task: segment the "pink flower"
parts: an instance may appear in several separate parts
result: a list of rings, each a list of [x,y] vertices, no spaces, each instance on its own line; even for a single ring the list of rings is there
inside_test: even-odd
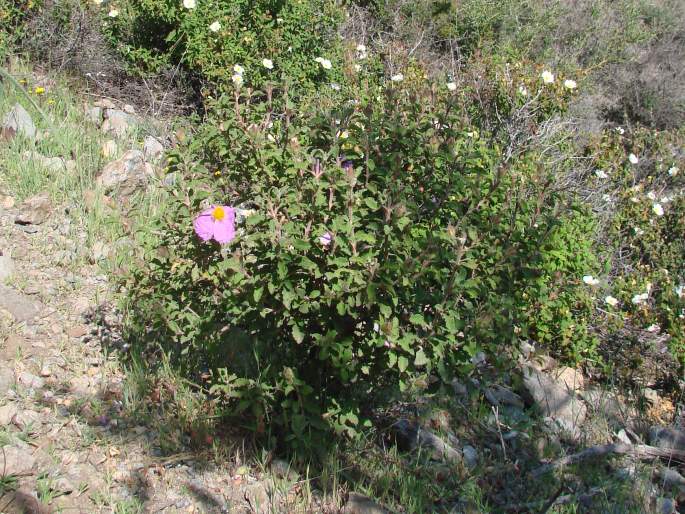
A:
[[[325,233],[325,234],[319,237],[319,241],[324,247],[328,247],[331,244],[332,240],[332,235],[328,232]]]
[[[233,240],[235,236],[235,209],[227,206],[213,206],[203,211],[194,221],[194,229],[199,238],[205,241],[212,239],[221,244],[226,244]]]

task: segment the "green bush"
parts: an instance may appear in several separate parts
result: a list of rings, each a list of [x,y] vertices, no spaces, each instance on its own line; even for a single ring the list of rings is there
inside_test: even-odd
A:
[[[232,413],[248,411],[258,431],[267,424],[285,429],[286,439],[310,441],[327,429],[354,434],[368,417],[367,407],[410,390],[423,390],[437,378],[445,381],[474,369],[472,361],[480,352],[503,361],[518,337],[516,328],[529,322],[531,300],[520,295],[539,265],[548,266],[539,249],[560,240],[562,252],[586,251],[576,235],[549,237],[561,221],[563,211],[535,144],[517,148],[515,159],[500,145],[507,142],[484,129],[465,107],[467,96],[425,83],[412,85],[394,84],[381,91],[359,91],[359,101],[337,109],[280,113],[261,93],[218,102],[208,122],[174,168],[185,180],[160,226],[159,237],[147,242],[147,253],[129,285],[135,331],[145,330],[189,372],[212,370],[212,392],[225,400]],[[509,77],[494,70],[489,78],[503,114],[532,109],[527,122],[532,130],[564,106],[565,90],[543,85],[536,74],[529,87],[540,87],[539,98],[526,105]],[[192,219],[208,204],[241,206],[252,211],[239,226],[239,236],[227,247],[201,242],[192,231]],[[562,264],[557,270],[578,272],[578,265]],[[534,285],[539,290],[550,277],[545,276]],[[563,332],[548,320],[546,330]],[[469,101],[475,109],[479,97],[475,93]],[[565,301],[574,304],[571,291]]]
[[[187,4],[179,0],[128,0],[119,4],[113,17],[110,6],[102,11],[106,31],[112,43],[134,68],[144,72],[157,70],[161,67],[180,64],[192,75],[198,78],[207,95],[231,89],[235,65],[243,66],[245,84],[259,88],[267,81],[279,81],[284,72],[301,88],[311,88],[312,84],[324,81],[339,82],[342,77],[343,63],[341,46],[334,36],[342,11],[330,0],[300,0],[292,2],[279,2],[271,0],[248,1],[200,0]],[[332,61],[333,68],[327,71],[315,61],[318,56]],[[273,69],[268,69],[261,64],[264,58],[273,61]]]
[[[34,12],[40,9],[42,4],[42,0],[0,0],[0,58],[6,56],[13,45],[23,37],[25,28],[24,23],[27,17]]]

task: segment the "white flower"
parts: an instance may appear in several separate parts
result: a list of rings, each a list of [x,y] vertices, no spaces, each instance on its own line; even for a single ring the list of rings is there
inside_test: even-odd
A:
[[[221,25],[219,21],[214,21],[209,27],[210,31],[214,32],[218,32],[221,28]]]
[[[183,0],[183,6],[187,9],[192,9],[196,8],[196,0]]]
[[[239,75],[243,75],[244,71],[245,71],[243,67],[241,65],[237,64],[236,63],[233,67],[233,71],[237,74]]]
[[[356,58],[360,60],[366,59],[367,57],[367,50],[365,45],[361,44],[358,44],[356,48]]]
[[[331,83],[330,85],[331,89],[336,90],[334,91],[339,91],[341,90],[341,86],[337,83]]]
[[[266,68],[270,70],[273,69],[273,61],[269,59],[265,58],[262,61],[262,65]]]
[[[619,126],[618,128],[617,126],[615,130],[621,135],[622,135],[626,132],[625,131],[622,127]]]
[[[618,299],[617,299],[614,297],[609,295],[607,296],[606,296],[604,300],[606,304],[612,307],[615,307],[618,303]]]
[[[546,70],[542,72],[541,77],[544,83],[549,84],[554,82],[555,78],[553,74],[549,71]]]
[[[658,216],[660,217],[664,215],[664,210],[661,204],[657,203],[654,203],[652,207],[652,211]]]
[[[108,14],[109,17],[111,18],[115,18],[119,15],[119,11],[116,9],[111,9]]]
[[[676,295],[680,298],[685,298],[685,285],[682,284],[674,288],[674,291]]]
[[[630,153],[628,157],[628,160],[633,164],[637,164],[639,161],[638,157],[633,153]]]
[[[530,94],[529,93],[527,89],[524,85],[520,85],[518,89],[518,93],[523,96],[526,97]]]
[[[564,87],[567,89],[572,90],[577,88],[577,84],[576,81],[569,79],[568,79],[564,81]]]
[[[356,72],[360,72],[362,68],[361,65],[357,64],[354,64],[354,68]]]
[[[332,68],[332,64],[330,60],[322,58],[323,57],[318,57],[314,60],[319,63],[324,69],[329,70]]]
[[[652,333],[660,331],[660,326],[657,324],[652,324],[646,328],[646,331]]]
[[[596,169],[595,174],[598,177],[596,178],[604,179],[608,178],[608,176],[605,171],[601,170],[597,170]]]
[[[677,175],[679,171],[679,168],[675,166],[669,168],[668,173],[672,177]]]
[[[333,238],[331,233],[330,232],[326,232],[326,233],[319,237],[319,241],[322,246],[327,247],[331,244]]]
[[[243,77],[242,75],[238,73],[234,73],[232,76],[232,80],[236,87],[237,86],[238,87],[242,85],[243,83]]]
[[[400,82],[404,80],[404,77],[402,73],[399,73],[392,76],[391,76],[390,80],[394,82]]]
[[[602,197],[605,202],[611,202],[612,200],[612,198],[610,194],[606,194],[605,192]]]
[[[457,84],[454,82],[448,82],[446,85],[448,90],[451,91],[455,91],[457,88]]]
[[[582,277],[583,282],[588,285],[595,286],[595,285],[599,284],[599,280],[590,275],[586,275]]]
[[[276,19],[277,23],[278,24],[282,24],[284,20],[282,19],[284,18],[280,18],[280,17]]]
[[[630,200],[632,203],[639,203],[640,201],[640,199],[636,197],[631,197]]]
[[[373,326],[373,330],[378,333],[380,332],[380,327],[378,323],[376,322],[374,322]]]
[[[639,305],[645,302],[648,298],[649,294],[647,293],[641,293],[643,294],[638,294],[632,297],[632,303],[636,305]]]
[[[652,191],[649,191],[646,196],[651,200],[656,200],[656,193]]]
[[[638,227],[633,227],[633,232],[634,230],[635,235],[640,236],[644,234],[644,230]]]

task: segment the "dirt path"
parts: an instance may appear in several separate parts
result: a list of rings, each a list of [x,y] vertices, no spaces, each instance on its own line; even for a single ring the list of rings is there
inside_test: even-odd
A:
[[[0,513],[31,512],[114,512],[118,514],[140,512],[268,512],[274,491],[248,472],[239,475],[210,463],[202,452],[163,453],[160,444],[160,427],[148,426],[127,412],[136,390],[129,388],[115,349],[123,345],[116,331],[106,327],[116,325],[107,278],[88,262],[84,232],[63,214],[64,208],[51,207],[44,223],[21,225],[15,222],[20,209],[0,207],[0,264],[10,276],[0,288],[0,495]]]

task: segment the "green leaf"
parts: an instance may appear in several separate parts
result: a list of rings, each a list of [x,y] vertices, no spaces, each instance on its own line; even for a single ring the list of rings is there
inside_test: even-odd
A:
[[[372,197],[366,197],[364,201],[365,203],[369,208],[373,210],[377,210],[378,208],[378,204],[375,199],[371,198]]]
[[[404,372],[407,368],[409,363],[409,360],[404,356],[400,356],[398,359],[398,368],[400,372]]]
[[[254,300],[257,304],[259,302],[262,296],[264,291],[264,287],[262,286],[263,287],[256,288],[253,293]]]
[[[304,334],[301,330],[299,326],[300,325],[295,324],[292,328],[292,334],[296,342],[299,344],[304,340]]]
[[[421,367],[426,365],[429,361],[423,349],[419,349],[415,356],[414,365],[418,367]]]

